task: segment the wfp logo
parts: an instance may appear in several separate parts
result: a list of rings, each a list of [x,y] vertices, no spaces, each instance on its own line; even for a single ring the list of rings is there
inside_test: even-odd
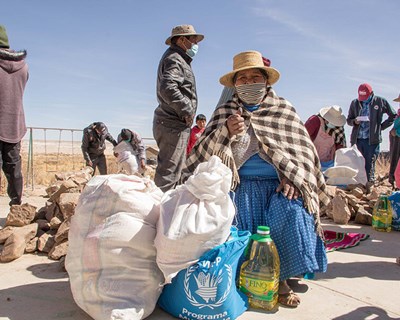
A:
[[[232,268],[230,265],[224,264],[222,268],[219,268],[213,272],[195,272],[199,267],[199,265],[192,266],[187,269],[184,280],[184,288],[186,296],[189,302],[194,306],[201,308],[207,307],[211,309],[221,306],[228,296],[232,285]],[[223,292],[222,296],[217,294],[219,292]]]

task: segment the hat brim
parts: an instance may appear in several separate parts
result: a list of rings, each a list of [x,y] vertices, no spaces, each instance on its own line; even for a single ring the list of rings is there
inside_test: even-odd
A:
[[[196,33],[184,33],[180,34],[176,34],[167,38],[165,42],[166,45],[171,45],[171,39],[175,37],[186,36],[197,36],[197,42],[199,42],[203,40],[204,39],[204,35]]]
[[[400,102],[400,95],[399,97],[393,100],[395,102]]]
[[[234,87],[233,79],[236,73],[244,70],[253,69],[261,69],[265,71],[268,75],[268,84],[271,85],[275,84],[279,79],[280,75],[279,71],[271,67],[266,67],[249,66],[247,67],[239,68],[228,73],[221,77],[219,81],[223,85],[227,87]]]
[[[343,114],[339,117],[335,117],[330,114],[326,113],[328,112],[330,108],[328,107],[324,108],[322,108],[319,113],[320,113],[321,117],[328,121],[328,122],[333,124],[334,126],[339,127],[344,126],[347,120],[345,116]]]

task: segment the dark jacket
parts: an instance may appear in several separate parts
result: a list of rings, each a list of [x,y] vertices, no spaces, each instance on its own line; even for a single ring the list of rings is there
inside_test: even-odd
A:
[[[195,78],[190,64],[192,60],[180,47],[173,45],[166,50],[159,63],[157,81],[157,97],[159,104],[154,113],[154,122],[161,123],[168,127],[182,130],[188,128],[185,121],[185,116],[195,116],[197,109],[197,98]]]
[[[391,126],[394,121],[396,114],[395,112],[387,100],[381,97],[374,95],[369,105],[369,122],[370,126],[369,137],[369,144],[378,144],[382,142],[381,130],[382,131]],[[362,106],[360,101],[358,99],[354,99],[351,103],[347,119],[347,124],[353,127],[351,134],[350,141],[351,145],[356,144],[357,140],[358,133],[360,126],[355,124],[354,122],[361,113]],[[388,115],[388,118],[382,122],[383,117],[384,113]]]
[[[105,140],[107,140],[113,144],[115,147],[117,143],[112,136],[108,131],[107,126],[100,136],[94,129],[97,123],[95,122],[90,125],[84,129],[83,134],[82,143],[81,147],[84,158],[87,161],[91,160],[103,154],[106,148]]]
[[[21,141],[27,130],[25,121],[25,117],[23,105],[23,97],[25,86],[28,80],[28,67],[25,61],[26,51],[20,51],[16,52],[8,49],[0,49],[0,140],[9,143],[17,143]]]

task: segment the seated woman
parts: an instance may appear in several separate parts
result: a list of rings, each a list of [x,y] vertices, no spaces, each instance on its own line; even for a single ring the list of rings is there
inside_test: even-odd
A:
[[[312,116],[306,121],[305,126],[317,150],[317,152],[321,162],[322,170],[323,171],[334,165],[335,150],[346,147],[346,141],[344,129],[344,125],[346,122],[346,118],[342,111],[341,107],[335,105],[322,108],[318,114]]]
[[[314,147],[304,126],[292,105],[284,99],[277,96],[271,86],[278,81],[280,74],[276,69],[264,66],[261,54],[256,51],[247,51],[234,56],[233,71],[220,78],[220,83],[225,86],[235,88],[235,94],[232,100],[216,108],[204,132],[187,160],[184,178],[191,174],[199,163],[206,161],[213,155],[218,155],[233,172],[232,188],[237,209],[237,225],[240,230],[248,230],[255,234],[258,225],[268,225],[271,230],[271,236],[275,242],[279,253],[281,266],[280,273],[279,302],[285,306],[296,307],[300,302],[299,296],[292,291],[286,280],[302,274],[326,271],[327,261],[324,244],[321,238],[323,232],[320,224],[319,211],[319,200],[326,204],[330,201],[324,191],[326,186],[320,168],[320,163]]]

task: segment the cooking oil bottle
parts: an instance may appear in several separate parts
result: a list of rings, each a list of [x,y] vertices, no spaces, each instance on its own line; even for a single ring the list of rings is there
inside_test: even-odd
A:
[[[251,239],[253,240],[249,260],[246,260],[242,265],[240,270],[239,289],[248,296],[250,307],[270,311],[274,309],[277,304],[279,284],[279,275],[280,265],[279,256],[275,245],[270,236],[270,229],[266,226],[258,226],[257,230],[257,234],[252,235]]]
[[[381,194],[375,204],[373,209],[372,220],[372,226],[376,231],[390,232],[392,223],[392,209],[390,201],[386,194]]]

